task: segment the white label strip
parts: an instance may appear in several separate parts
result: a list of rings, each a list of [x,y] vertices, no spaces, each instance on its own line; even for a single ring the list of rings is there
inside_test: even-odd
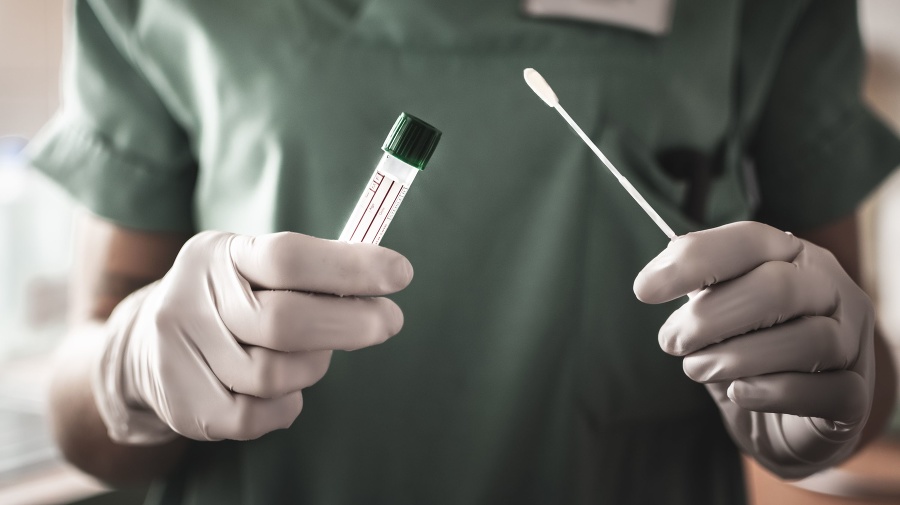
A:
[[[369,232],[380,208],[385,205],[385,200],[391,190],[395,185],[400,185],[392,179],[384,177],[379,173],[384,178],[379,184],[371,201],[365,210],[359,222],[350,239],[350,242],[364,242],[364,239]]]
[[[397,182],[391,185],[384,199],[376,212],[368,231],[362,240],[365,243],[373,243],[375,238],[383,224],[389,212],[402,188],[401,184]]]
[[[384,177],[380,172],[375,172],[369,182],[369,186],[364,191],[355,207],[342,232],[339,238],[342,241],[349,241],[360,225],[360,221],[365,211],[371,204],[381,182],[383,181]]]
[[[406,186],[401,186],[401,189],[389,211],[386,218],[383,223],[379,228],[379,230],[372,243],[378,245],[395,214],[407,191],[408,187]]]

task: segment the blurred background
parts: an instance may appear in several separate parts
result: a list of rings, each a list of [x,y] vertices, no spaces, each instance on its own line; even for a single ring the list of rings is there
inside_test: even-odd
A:
[[[142,490],[110,493],[98,483],[62,463],[51,442],[42,411],[50,351],[64,330],[74,207],[62,193],[23,164],[19,152],[58,106],[59,65],[63,48],[66,0],[0,0],[0,505],[141,503]],[[886,436],[843,467],[822,474],[794,486],[782,484],[752,464],[747,465],[748,491],[754,504],[849,504],[865,503],[900,504],[900,408],[896,408],[892,426]],[[881,328],[891,343],[895,362],[900,366],[900,172],[896,173],[865,203],[861,217],[865,286],[877,305]],[[869,58],[865,92],[870,105],[900,133],[900,0],[860,0],[860,19]]]

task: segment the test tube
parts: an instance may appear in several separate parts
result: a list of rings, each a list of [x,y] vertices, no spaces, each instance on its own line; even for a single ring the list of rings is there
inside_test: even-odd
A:
[[[400,114],[382,147],[384,154],[376,167],[341,234],[339,240],[354,243],[366,243],[379,244],[416,175],[425,168],[436,147],[441,136],[440,131],[422,120],[404,112]]]

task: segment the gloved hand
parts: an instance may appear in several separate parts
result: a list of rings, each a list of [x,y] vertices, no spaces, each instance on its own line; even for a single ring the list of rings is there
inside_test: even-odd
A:
[[[659,344],[666,353],[684,357],[683,369],[691,379],[705,384],[719,407],[729,431],[739,446],[771,471],[785,478],[801,478],[839,462],[853,452],[868,418],[874,395],[874,312],[870,300],[850,278],[829,251],[761,223],[741,222],[677,237],[638,274],[633,287],[638,298],[645,303],[662,303],[690,293],[691,299],[673,313],[659,331]]]
[[[403,256],[391,250],[369,244],[349,244],[292,233],[282,233],[255,237],[205,231],[186,242],[169,272],[161,280],[132,294],[119,304],[106,325],[112,331],[95,369],[92,388],[98,408],[113,440],[136,444],[158,443],[175,437],[175,433],[197,440],[254,439],[270,431],[290,426],[302,409],[302,389],[316,383],[327,371],[333,350],[353,350],[381,343],[399,331],[403,322],[402,312],[394,302],[380,296],[404,289],[412,278],[412,266]]]

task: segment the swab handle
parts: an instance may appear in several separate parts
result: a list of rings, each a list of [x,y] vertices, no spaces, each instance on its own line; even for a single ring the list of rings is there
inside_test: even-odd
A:
[[[625,177],[618,171],[594,143],[572,119],[561,105],[558,102],[554,107],[564,119],[604,164],[616,178],[625,189],[654,222],[666,235],[670,240],[676,237],[675,233]]]

